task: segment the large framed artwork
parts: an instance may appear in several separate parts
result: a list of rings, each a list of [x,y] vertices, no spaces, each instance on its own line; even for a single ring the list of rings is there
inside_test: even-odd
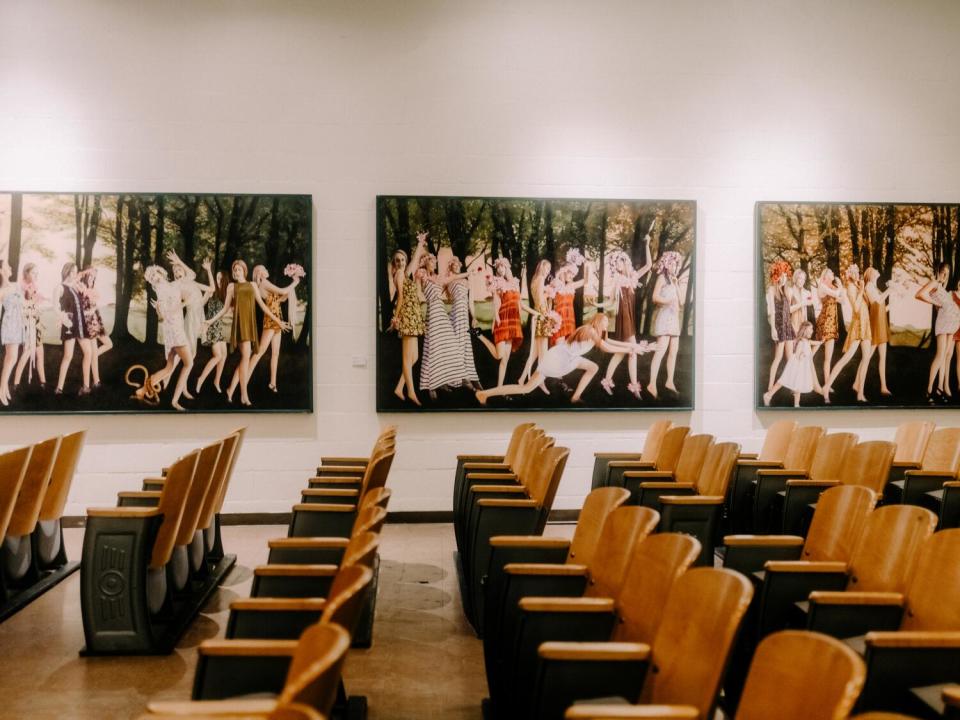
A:
[[[377,197],[377,411],[526,410],[634,410],[693,407],[694,398],[694,307],[696,240],[696,205],[693,201],[399,196]]]
[[[757,407],[870,408],[959,407],[958,377],[960,373],[960,249],[957,204],[761,202],[756,205],[757,277],[756,351]]]
[[[311,412],[312,380],[310,269],[312,254],[312,200],[305,195],[258,195],[0,192],[0,339],[3,345],[0,375],[0,413],[250,412]]]

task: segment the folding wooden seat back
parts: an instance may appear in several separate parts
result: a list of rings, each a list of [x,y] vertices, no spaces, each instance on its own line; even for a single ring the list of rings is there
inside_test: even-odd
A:
[[[848,571],[850,577],[847,590],[889,592],[904,592],[915,567],[922,546],[935,530],[937,519],[933,513],[923,508],[909,505],[891,505],[875,509],[868,516],[849,562]]]
[[[21,486],[28,467],[33,450],[33,446],[28,446],[0,454],[0,539],[6,536],[7,532]]]
[[[369,531],[365,531],[356,534],[350,538],[343,555],[341,566],[360,565],[366,567],[372,567],[379,545],[379,537],[376,533]]]
[[[680,426],[670,428],[665,434],[661,443],[658,455],[655,461],[655,469],[659,471],[675,472],[690,431],[690,427]]]
[[[374,573],[370,568],[362,565],[341,566],[331,584],[320,622],[336,624],[346,629],[352,637],[360,620],[370,585],[373,581]]]
[[[30,535],[35,529],[61,440],[59,436],[36,443],[33,447],[7,529],[6,537],[10,538]]]
[[[229,434],[237,437],[236,444],[232,454],[226,475],[221,485],[216,505],[215,513],[221,513],[228,488],[234,472],[246,432],[247,427],[241,427]]]
[[[850,558],[863,529],[866,519],[875,506],[878,496],[873,491],[861,486],[853,485],[841,485],[829,489],[820,495],[803,547],[801,559],[811,561],[836,561],[847,562]]]
[[[826,635],[804,631],[786,630],[769,635],[757,647],[736,714],[736,720],[768,720],[775,715],[778,720],[806,720],[813,718],[841,720],[848,717],[864,684],[866,667],[859,655],[843,642]]]
[[[585,498],[569,547],[566,562],[590,565],[598,546],[605,520],[612,511],[624,505],[631,495],[625,488],[613,487],[593,489]]]
[[[838,479],[842,484],[864,486],[881,496],[888,479],[896,448],[892,442],[886,441],[866,441],[858,444],[849,452],[845,460]]]
[[[569,454],[569,449],[564,447],[548,447],[540,456],[541,467],[534,469],[528,489],[529,498],[534,502],[538,508],[548,511],[552,507],[555,497]]]
[[[195,533],[199,527],[199,520],[206,498],[216,491],[215,485],[217,464],[223,448],[223,441],[217,441],[200,449],[198,453],[194,477],[184,501],[184,507],[174,545],[186,545],[193,541]]]
[[[641,452],[640,461],[647,462],[656,463],[658,459],[664,438],[672,426],[672,421],[668,420],[660,420],[652,423],[647,432]]]
[[[516,475],[518,482],[524,485],[528,485],[541,453],[556,444],[554,438],[547,435],[539,428],[534,428],[525,435],[517,456],[517,465],[512,471]]]
[[[684,442],[682,450],[674,471],[674,478],[675,482],[694,484],[698,477],[708,450],[713,445],[714,437],[708,434],[688,435]]]
[[[726,442],[711,445],[705,455],[696,483],[696,491],[699,496],[725,497],[736,463],[740,450],[740,445],[736,443]]]
[[[711,718],[721,680],[734,639],[753,593],[752,584],[741,574],[732,570],[716,568],[694,568],[686,572],[675,581],[667,600],[667,605],[653,643],[650,668],[646,675],[640,702],[651,704],[680,704],[693,705],[698,709],[700,718]]]
[[[51,473],[49,485],[44,497],[39,516],[41,522],[59,521],[63,514],[66,503],[84,443],[86,431],[78,431],[61,437],[59,447]]]
[[[535,423],[523,423],[516,426],[513,430],[505,452],[503,458],[503,463],[510,468],[514,467],[518,459],[518,455],[522,446],[525,435],[536,427]]]
[[[372,490],[365,494],[360,502],[359,509],[362,510],[368,507],[375,506],[382,507],[385,511],[393,492],[389,488],[381,487]]]
[[[689,535],[677,533],[662,533],[648,535],[636,543],[616,599],[617,622],[611,640],[617,642],[639,642],[652,643],[661,620],[672,585],[690,566],[698,557],[701,547],[697,539]]]
[[[947,473],[955,475],[960,471],[960,428],[940,428],[932,432],[924,453],[920,470],[933,471]]]
[[[238,434],[232,434],[225,437],[221,442],[222,446],[217,458],[211,487],[204,497],[198,520],[198,527],[205,530],[213,525],[218,502],[223,488],[228,479],[231,466],[241,438]]]
[[[171,558],[176,541],[188,494],[192,485],[200,451],[196,450],[182,457],[169,468],[157,508],[158,513],[163,517],[154,541],[149,568],[155,570],[163,568]]]
[[[798,425],[796,421],[784,420],[773,422],[767,430],[764,441],[756,459],[764,462],[783,463],[791,443],[791,438]]]
[[[921,547],[915,570],[905,600],[905,606],[900,629],[906,631],[960,631],[960,586],[960,528],[935,532]]]
[[[848,453],[858,443],[858,436],[853,433],[831,433],[823,436],[817,445],[810,468],[809,475],[810,480],[835,480],[839,475]]]
[[[907,463],[917,465],[921,464],[929,441],[934,430],[935,423],[927,421],[915,421],[901,424],[896,431],[893,441],[896,447],[894,462],[899,463]]]
[[[806,471],[810,471],[818,445],[824,437],[824,428],[817,426],[804,426],[796,429],[791,436],[790,442],[784,457],[783,467],[787,469],[796,469]]]
[[[317,623],[307,628],[301,636],[290,664],[285,684],[278,700],[280,704],[299,703],[315,708],[324,715],[328,715],[335,702],[343,665],[350,645],[350,634],[337,624]]]
[[[654,531],[659,521],[660,515],[654,510],[640,506],[624,506],[616,509],[607,516],[592,563],[589,567],[589,581],[583,596],[590,597],[614,597],[625,573],[634,555],[636,543]]]
[[[364,475],[360,493],[361,498],[371,491],[380,488],[385,487],[395,455],[395,451],[392,446],[385,449],[371,460]]]
[[[376,534],[380,533],[387,517],[387,511],[379,505],[375,504],[371,504],[360,509],[355,520],[351,536],[366,532],[370,532]]]

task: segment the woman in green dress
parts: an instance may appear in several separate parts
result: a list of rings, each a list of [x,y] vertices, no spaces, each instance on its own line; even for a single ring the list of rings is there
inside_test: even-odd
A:
[[[204,322],[205,327],[213,325],[229,310],[233,307],[233,317],[230,332],[229,342],[231,352],[240,349],[240,362],[234,373],[234,380],[239,382],[242,405],[251,406],[248,394],[248,387],[251,354],[258,350],[258,333],[255,307],[259,305],[264,314],[284,330],[290,330],[290,324],[275,315],[264,301],[256,285],[247,280],[248,267],[243,260],[235,260],[231,266],[231,276],[233,280],[228,287],[221,311]],[[231,389],[227,393],[227,401],[232,402],[232,390],[238,382],[231,382]]]

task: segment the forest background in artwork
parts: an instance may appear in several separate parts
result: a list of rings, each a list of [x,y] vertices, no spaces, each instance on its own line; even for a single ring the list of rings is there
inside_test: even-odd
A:
[[[610,356],[595,349],[586,355],[601,367],[583,395],[584,403],[572,407],[569,392],[577,384],[577,372],[559,382],[548,381],[549,396],[543,391],[491,400],[488,409],[640,409],[693,406],[694,265],[696,254],[696,204],[689,201],[651,200],[557,199],[403,196],[381,196],[377,204],[378,260],[377,274],[378,316],[378,410],[448,410],[479,409],[470,388],[462,387],[438,393],[435,399],[423,393],[423,408],[413,407],[393,394],[400,369],[400,341],[389,326],[395,310],[389,279],[389,260],[398,249],[411,259],[416,251],[418,233],[427,232],[427,251],[436,255],[442,270],[453,256],[461,260],[469,276],[475,333],[491,337],[495,308],[489,282],[497,259],[504,258],[520,284],[521,302],[530,306],[530,284],[539,261],[550,261],[554,275],[573,251],[585,258],[574,279],[583,285],[576,290],[574,305],[577,326],[589,321],[599,310],[608,314],[612,333],[617,313],[610,258],[620,251],[626,253],[633,268],[641,268],[649,259],[654,263],[669,250],[680,254],[679,278],[681,329],[676,368],[676,393],[660,392],[656,400],[645,390],[639,400],[627,390],[626,360],[618,368],[612,393],[605,393],[600,384]],[[653,341],[652,333],[656,306],[652,299],[657,274],[655,268],[648,271],[636,290],[634,313],[637,339]],[[523,343],[510,357],[505,383],[516,383],[530,351],[532,325],[527,311],[522,311]],[[481,386],[487,389],[497,384],[497,362],[475,337],[471,343]],[[652,352],[639,356],[638,380],[647,388]],[[645,243],[649,233],[650,258]],[[419,378],[420,364],[413,374]]]
[[[144,268],[157,264],[172,275],[167,253],[172,250],[197,274],[197,282],[208,283],[202,262],[210,260],[214,273],[229,273],[231,263],[238,258],[247,263],[249,280],[254,266],[265,265],[271,281],[282,287],[291,281],[283,272],[292,262],[305,268],[308,276],[295,288],[296,314],[293,332],[283,333],[279,364],[282,380],[276,393],[267,391],[270,353],[261,359],[249,383],[252,405],[246,411],[308,411],[312,408],[311,313],[310,293],[312,205],[310,196],[282,195],[0,193],[0,254],[11,266],[11,282],[19,282],[24,265],[34,264],[40,296],[40,328],[45,354],[46,388],[40,389],[34,369],[12,391],[12,403],[0,412],[113,412],[170,410],[168,389],[155,408],[136,403],[123,376],[129,367],[140,363],[152,371],[164,366],[163,325],[154,306],[156,295],[144,279]],[[62,395],[53,395],[61,358],[61,315],[58,303],[62,267],[68,262],[96,270],[97,306],[113,348],[99,357],[102,387],[80,397],[80,360],[72,361]],[[235,396],[231,404],[208,381],[196,400],[184,402],[189,411],[228,412],[240,409]],[[210,357],[210,348],[200,345],[187,388],[193,394],[197,377]],[[231,351],[223,371],[222,389],[226,390],[239,358]],[[229,332],[231,316],[229,312],[222,321]],[[257,329],[262,328],[262,312],[257,310]],[[288,303],[283,302],[282,312],[288,316]]]

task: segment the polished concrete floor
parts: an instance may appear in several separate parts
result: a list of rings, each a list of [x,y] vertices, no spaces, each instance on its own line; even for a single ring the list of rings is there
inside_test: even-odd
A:
[[[286,526],[245,526],[224,528],[224,547],[238,555],[238,564],[170,656],[155,657],[82,658],[77,654],[84,643],[80,611],[78,572],[0,625],[0,718],[61,719],[135,718],[151,699],[189,699],[199,641],[223,636],[230,600],[248,595],[252,567],[266,560],[266,540],[285,534]],[[351,651],[344,673],[348,693],[368,696],[371,720],[397,720],[431,718],[480,719],[480,701],[486,694],[481,644],[463,618],[453,561],[454,540],[451,525],[386,525],[381,542],[381,574],[373,648]],[[83,530],[67,530],[69,557],[79,559]],[[547,534],[569,534],[569,526],[550,527]]]

